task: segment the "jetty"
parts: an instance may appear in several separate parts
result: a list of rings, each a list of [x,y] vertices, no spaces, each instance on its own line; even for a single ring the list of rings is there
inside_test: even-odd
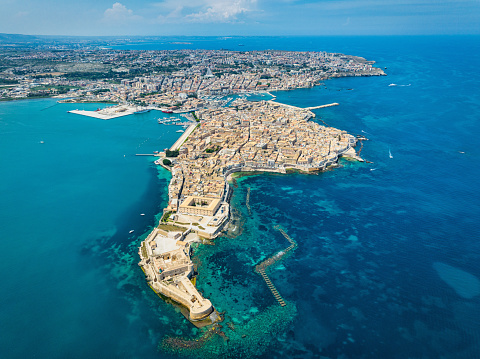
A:
[[[287,305],[283,299],[274,285],[271,281],[270,279],[265,272],[265,269],[261,269],[257,271],[262,277],[266,283],[268,287],[277,301],[282,307]]]
[[[310,110],[312,110],[324,108],[328,107],[337,106],[340,104],[338,103],[330,103],[332,104],[327,104],[318,106],[310,107],[305,108],[305,109]]]
[[[250,198],[250,192],[251,190],[249,186],[247,189],[246,202],[246,206],[248,210],[249,215],[251,215]]]
[[[268,100],[270,101],[266,101],[269,103],[286,107],[298,110],[312,110],[330,107],[339,105],[339,103],[333,103],[317,106],[303,108],[286,104],[278,102],[273,100]]]
[[[266,273],[267,268],[271,266],[275,263],[282,259],[286,254],[293,250],[298,246],[296,242],[277,224],[274,228],[280,231],[285,238],[289,241],[291,245],[285,249],[276,253],[276,254],[270,257],[256,266],[255,267],[255,271],[260,274],[266,283],[272,294],[277,301],[282,307],[287,305],[284,300]]]

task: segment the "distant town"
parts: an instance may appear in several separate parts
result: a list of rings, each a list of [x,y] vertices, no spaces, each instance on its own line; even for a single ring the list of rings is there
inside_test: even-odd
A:
[[[159,105],[171,108],[193,111],[207,106],[202,97],[206,95],[222,95],[258,91],[274,91],[314,87],[329,78],[348,76],[367,76],[384,75],[383,70],[373,67],[373,61],[368,61],[363,58],[336,53],[275,51],[185,50],[147,51],[96,49],[62,49],[48,50],[14,49],[0,48],[0,101],[45,97],[57,97],[76,102],[100,102],[142,105]]]

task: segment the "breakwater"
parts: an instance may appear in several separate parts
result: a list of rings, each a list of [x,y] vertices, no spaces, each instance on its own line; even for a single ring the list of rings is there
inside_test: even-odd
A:
[[[309,107],[303,108],[296,106],[290,105],[272,100],[270,100],[266,102],[268,102],[272,104],[278,105],[293,109],[300,110],[311,110],[324,108],[328,107],[337,106],[340,104],[338,103],[333,103],[322,105]]]
[[[247,189],[246,202],[246,206],[248,210],[249,215],[251,215],[252,211],[251,213],[250,200],[250,194],[251,190],[249,186]]]
[[[291,251],[295,249],[298,245],[278,224],[274,228],[280,231],[285,238],[289,241],[291,245],[285,249],[278,252],[264,261],[259,264],[255,266],[255,271],[262,276],[268,287],[277,301],[282,307],[287,305],[284,300],[266,273],[266,270],[271,266],[280,260]]]

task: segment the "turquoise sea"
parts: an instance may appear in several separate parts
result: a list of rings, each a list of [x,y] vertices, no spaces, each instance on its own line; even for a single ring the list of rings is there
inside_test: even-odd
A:
[[[154,158],[134,156],[170,146],[177,139],[176,127],[159,125],[155,120],[163,115],[153,112],[104,121],[66,113],[72,109],[95,109],[101,105],[58,104],[52,99],[0,103],[0,266],[2,294],[0,298],[0,352],[4,358],[174,358],[185,357],[338,358],[480,358],[480,193],[477,188],[480,171],[476,154],[480,133],[480,37],[447,37],[211,38],[181,38],[192,46],[167,43],[134,44],[123,47],[136,49],[193,48],[271,49],[333,51],[374,59],[389,75],[385,77],[333,79],[316,88],[274,93],[279,101],[302,107],[338,102],[339,106],[314,111],[328,125],[366,136],[361,154],[373,164],[342,161],[341,167],[318,175],[260,175],[238,178],[232,200],[240,236],[217,238],[216,245],[197,248],[194,259],[199,271],[198,287],[225,316],[221,336],[216,334],[197,351],[171,348],[178,338],[198,340],[200,333],[171,305],[162,301],[150,290],[138,265],[138,244],[155,223],[166,202],[170,174],[152,163]],[[275,227],[279,224],[298,244],[298,248],[267,272],[288,306],[280,308],[253,266],[290,245]],[[244,206],[249,188],[251,212]]]

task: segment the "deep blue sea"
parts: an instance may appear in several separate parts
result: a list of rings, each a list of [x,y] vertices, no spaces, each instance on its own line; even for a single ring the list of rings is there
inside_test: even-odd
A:
[[[54,99],[0,102],[0,266],[1,280],[0,313],[0,351],[2,358],[136,358],[233,357],[350,359],[357,358],[480,358],[480,193],[478,189],[480,170],[476,154],[480,136],[480,37],[453,37],[185,38],[123,46],[134,49],[203,48],[311,50],[341,52],[377,61],[389,76],[333,79],[316,88],[274,93],[278,101],[302,107],[337,102],[341,105],[315,111],[317,118],[336,128],[366,136],[361,155],[373,164],[341,161],[341,167],[316,175],[260,175],[238,178],[232,201],[240,236],[218,238],[214,246],[198,247],[193,258],[199,269],[198,287],[225,316],[221,336],[215,335],[201,349],[190,351],[167,346],[165,338],[198,338],[200,334],[172,305],[165,303],[150,290],[138,265],[138,245],[155,223],[167,201],[168,172],[153,165],[153,158],[134,156],[170,146],[178,136],[175,126],[158,125],[156,111],[104,121],[66,113],[73,108],[94,109],[101,105],[57,104]],[[298,248],[267,272],[288,306],[281,308],[253,266],[290,245],[274,226],[279,224],[298,244]],[[248,187],[252,212],[248,213],[245,204]],[[171,44],[182,40],[193,45]]]

